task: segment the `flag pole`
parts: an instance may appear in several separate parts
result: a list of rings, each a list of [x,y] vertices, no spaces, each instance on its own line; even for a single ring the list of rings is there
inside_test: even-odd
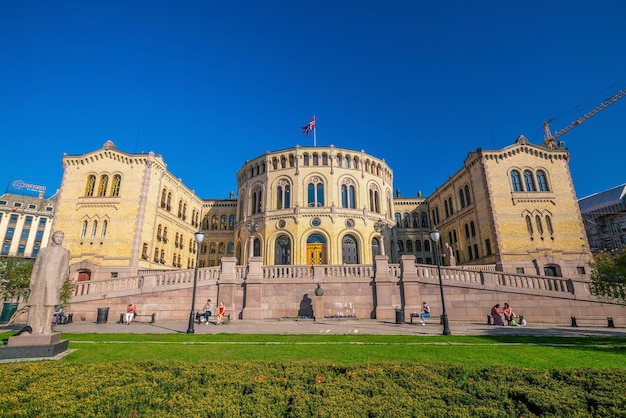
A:
[[[314,114],[313,120],[315,121],[314,124],[313,128],[314,134],[314,147],[316,147],[316,125],[315,116]]]

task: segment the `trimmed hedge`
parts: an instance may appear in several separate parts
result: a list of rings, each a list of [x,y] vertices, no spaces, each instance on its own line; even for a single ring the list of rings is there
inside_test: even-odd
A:
[[[76,364],[64,362],[44,362],[18,363],[0,365],[0,417],[194,417],[198,416],[227,417],[244,415],[258,417],[398,417],[402,416],[429,417],[513,417],[526,416],[626,417],[626,375],[623,370],[568,369],[538,370],[515,367],[495,367],[472,369],[459,365],[432,364],[426,365],[404,362],[351,365],[296,362],[283,363],[271,362],[192,363],[148,361],[102,364]]]

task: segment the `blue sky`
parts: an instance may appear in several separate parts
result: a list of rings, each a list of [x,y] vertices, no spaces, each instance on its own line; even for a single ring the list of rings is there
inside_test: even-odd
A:
[[[80,154],[100,148],[108,138],[126,153],[153,151],[163,156],[170,170],[203,198],[227,198],[230,190],[236,191],[236,173],[245,162],[268,151],[313,144],[312,135],[305,139],[300,127],[317,115],[317,144],[365,151],[386,160],[394,171],[394,185],[403,196],[428,195],[461,167],[468,152],[478,148],[495,149],[511,145],[521,133],[536,145],[543,141],[542,122],[553,117],[552,131],[558,130],[626,86],[626,1],[442,1],[438,2],[353,0],[308,2],[295,0],[233,1],[60,1],[0,1],[0,183],[2,193],[11,179],[47,186],[49,196],[60,186],[62,153]],[[626,145],[626,97],[561,137],[571,153],[571,171],[579,198],[626,182],[622,162]]]

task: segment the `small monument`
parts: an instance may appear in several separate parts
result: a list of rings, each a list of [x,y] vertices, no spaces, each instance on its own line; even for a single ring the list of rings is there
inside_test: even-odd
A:
[[[0,359],[51,357],[67,350],[68,340],[61,341],[61,333],[53,333],[51,328],[54,312],[54,307],[59,304],[60,292],[68,272],[69,261],[70,257],[69,251],[61,246],[64,236],[63,231],[55,231],[52,236],[52,244],[40,250],[33,267],[30,283],[30,293],[27,303],[29,307],[28,323],[26,327],[16,335],[9,338],[6,347],[0,349]]]

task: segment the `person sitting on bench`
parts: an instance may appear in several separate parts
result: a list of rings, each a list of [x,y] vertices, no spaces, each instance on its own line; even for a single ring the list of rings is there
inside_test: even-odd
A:
[[[422,312],[420,314],[420,319],[421,325],[425,325],[425,319],[430,317],[430,309],[427,303],[424,300],[422,308]]]

